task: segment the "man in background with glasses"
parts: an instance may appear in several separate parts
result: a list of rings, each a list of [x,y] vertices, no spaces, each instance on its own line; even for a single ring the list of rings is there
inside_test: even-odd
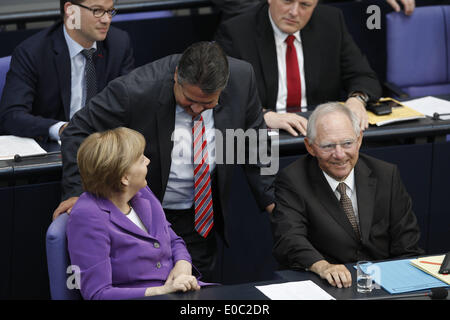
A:
[[[399,172],[396,166],[360,153],[362,134],[358,119],[349,109],[338,103],[327,103],[317,107],[308,120],[307,133],[304,142],[309,154],[301,157],[289,166],[280,172],[275,182],[275,206],[271,219],[274,237],[274,256],[283,267],[291,269],[307,269],[316,273],[332,285],[340,288],[351,286],[352,281],[350,271],[342,264],[364,260],[378,260],[419,255],[424,252],[418,247],[420,232],[416,217],[412,210],[412,202],[401,180]]]
[[[62,19],[52,26],[37,33],[23,42],[14,50],[0,105],[0,134],[8,134],[36,138],[41,141],[52,140],[59,140],[61,134],[71,117],[87,103],[91,97],[103,89],[114,78],[129,73],[134,67],[134,59],[130,39],[126,32],[110,26],[112,17],[116,14],[113,0],[80,0],[68,1],[60,0],[60,7]]]

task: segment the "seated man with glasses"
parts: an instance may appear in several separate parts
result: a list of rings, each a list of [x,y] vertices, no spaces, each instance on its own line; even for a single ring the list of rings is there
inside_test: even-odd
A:
[[[49,139],[58,140],[71,117],[89,101],[92,96],[99,92],[112,80],[119,76],[129,73],[134,67],[133,52],[129,36],[126,32],[110,26],[112,17],[116,14],[113,0],[75,0],[71,1],[61,0],[60,5],[62,20],[50,27],[39,32],[18,45],[12,55],[10,70],[7,76],[0,107],[0,134],[8,134],[36,138],[43,141]]]
[[[304,141],[308,154],[300,158],[280,172],[274,184],[275,190],[275,206],[271,219],[274,238],[274,254],[281,266],[291,269],[308,269],[338,288],[351,286],[352,281],[350,273],[343,264],[363,260],[377,260],[420,255],[424,252],[418,247],[420,232],[415,215],[412,210],[412,202],[401,180],[399,172],[396,166],[360,153],[362,134],[357,117],[347,108],[337,103],[333,102],[319,105],[309,118],[306,137]]]

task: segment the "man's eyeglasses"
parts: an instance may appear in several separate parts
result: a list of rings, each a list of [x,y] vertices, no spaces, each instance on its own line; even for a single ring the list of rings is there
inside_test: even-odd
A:
[[[355,145],[356,141],[356,139],[354,140],[348,140],[341,143],[333,144],[326,144],[322,145],[316,144],[323,152],[330,153],[334,151],[338,145],[342,148],[345,149],[350,149]]]
[[[98,8],[92,8],[85,6],[81,4],[74,4],[80,7],[84,8],[91,11],[93,13],[94,17],[99,18],[103,17],[105,13],[109,13],[108,14],[111,18],[117,14],[117,10],[116,8],[112,8],[108,10],[106,10]]]

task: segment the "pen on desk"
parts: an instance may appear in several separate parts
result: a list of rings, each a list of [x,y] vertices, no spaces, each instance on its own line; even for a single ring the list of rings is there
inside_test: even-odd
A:
[[[439,265],[440,267],[441,263],[438,263],[426,261],[418,261],[421,263],[430,264],[435,265]]]

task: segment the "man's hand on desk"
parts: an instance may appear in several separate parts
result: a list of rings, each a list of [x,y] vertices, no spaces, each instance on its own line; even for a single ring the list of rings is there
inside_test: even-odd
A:
[[[57,208],[55,210],[53,214],[53,220],[54,220],[60,215],[65,212],[68,212],[66,213],[70,214],[72,208],[79,197],[71,197],[66,200],[61,202]]]
[[[354,97],[351,97],[346,100],[345,105],[348,109],[349,109],[357,116],[360,121],[360,129],[363,130],[367,129],[369,125],[368,121],[368,117],[366,109],[364,105],[358,98]]]
[[[331,264],[324,260],[320,260],[313,264],[309,269],[311,271],[319,275],[322,279],[326,279],[332,286],[336,286],[340,288],[344,287],[345,288],[351,287],[352,283],[351,274],[345,266],[341,264]]]
[[[283,129],[287,131],[294,136],[298,136],[297,130],[301,134],[305,136],[306,134],[307,123],[307,119],[298,115],[294,113],[283,113],[283,114],[270,111],[264,114],[264,119],[268,127],[274,129]]]

